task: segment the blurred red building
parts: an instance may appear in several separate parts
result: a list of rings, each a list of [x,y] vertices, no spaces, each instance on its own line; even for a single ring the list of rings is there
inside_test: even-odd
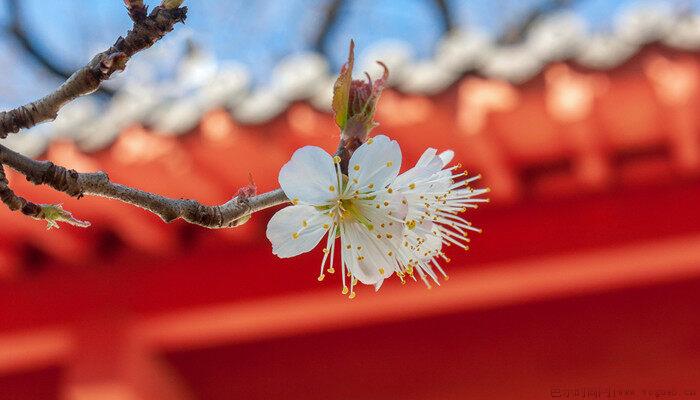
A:
[[[654,42],[638,49],[625,61],[605,69],[593,69],[573,61],[549,62],[517,84],[485,74],[467,73],[440,90],[388,90],[382,98],[378,116],[382,130],[400,141],[406,163],[413,162],[425,147],[452,148],[468,170],[484,174],[483,184],[492,187],[492,203],[468,216],[486,233],[472,238],[472,251],[453,253],[449,281],[429,292],[420,284],[387,283],[378,294],[365,288],[350,302],[333,281],[316,282],[318,252],[288,260],[275,259],[263,234],[270,213],[262,213],[238,230],[210,231],[180,223],[169,225],[138,209],[98,198],[67,199],[12,175],[15,191],[38,202],[63,202],[66,208],[94,224],[88,231],[67,227],[47,233],[43,224],[0,209],[0,399],[254,399],[293,398],[432,399],[573,397],[573,390],[630,391],[641,398],[643,391],[672,390],[687,396],[700,393],[700,186],[700,57],[695,53]],[[106,170],[113,180],[163,194],[214,203],[227,200],[252,172],[261,192],[275,188],[279,169],[297,147],[311,143],[333,150],[337,132],[329,114],[304,101],[291,101],[269,118],[246,124],[223,108],[209,109],[192,130],[180,135],[133,123],[105,146],[89,153],[69,141],[53,141],[44,151],[45,157],[77,170]]]

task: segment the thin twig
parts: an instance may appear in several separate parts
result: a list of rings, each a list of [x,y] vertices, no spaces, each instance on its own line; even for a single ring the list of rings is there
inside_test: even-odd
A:
[[[171,9],[156,7],[147,17],[138,19],[134,18],[134,25],[124,38],[120,37],[111,48],[97,55],[85,66],[77,71],[54,92],[36,101],[6,112],[0,112],[0,138],[4,138],[10,133],[16,133],[25,128],[29,128],[43,122],[55,119],[59,110],[67,103],[79,97],[93,92],[98,89],[102,81],[108,79],[114,72],[123,70],[128,60],[136,53],[151,46],[166,34],[172,30],[174,25],[185,20],[187,11],[186,7]]]
[[[194,200],[170,198],[111,182],[107,174],[103,172],[81,173],[57,165],[49,161],[40,161],[29,158],[0,145],[0,164],[5,164],[25,176],[31,182],[37,185],[46,185],[77,198],[89,195],[115,199],[147,210],[159,216],[167,223],[180,218],[190,223],[210,228],[224,228],[237,226],[247,221],[249,215],[257,211],[284,203],[289,200],[281,189],[250,197],[242,195],[233,198],[222,205],[214,206],[203,205]]]
[[[9,187],[9,183],[6,177],[3,166],[0,164],[0,200],[12,211],[19,211],[23,214],[38,220],[41,212],[41,207],[34,203],[30,202],[14,193]]]

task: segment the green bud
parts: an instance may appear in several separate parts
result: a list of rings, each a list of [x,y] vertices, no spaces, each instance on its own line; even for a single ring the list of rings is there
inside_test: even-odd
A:
[[[47,221],[47,229],[60,228],[58,222],[63,222],[75,226],[86,228],[92,225],[87,221],[79,220],[73,217],[72,213],[63,209],[62,204],[40,204],[41,212],[38,217]]]
[[[372,129],[378,125],[374,120],[377,103],[388,78],[388,70],[384,64],[379,62],[384,69],[383,76],[374,81],[367,74],[367,80],[353,80],[352,75],[354,64],[354,42],[351,40],[347,64],[343,66],[334,86],[333,101],[332,105],[334,110],[336,123],[342,131],[342,138],[347,141],[352,140],[360,143],[364,142]]]

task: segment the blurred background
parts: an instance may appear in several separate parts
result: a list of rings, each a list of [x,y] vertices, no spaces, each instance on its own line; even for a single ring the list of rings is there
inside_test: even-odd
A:
[[[0,207],[0,399],[393,399],[693,398],[700,395],[700,113],[700,1],[584,0],[304,0],[285,1],[191,0],[188,23],[132,60],[127,70],[98,93],[66,106],[55,123],[44,124],[2,142],[20,152],[83,171],[105,170],[114,181],[163,194],[217,204],[229,199],[252,173],[260,192],[276,188],[277,173],[296,148],[309,144],[336,149],[338,133],[329,112],[332,85],[353,37],[357,43],[358,78],[363,70],[378,77],[375,60],[385,61],[392,74],[378,109],[379,129],[401,142],[405,164],[412,164],[427,146],[456,150],[458,160],[492,189],[491,203],[467,215],[485,233],[473,236],[470,252],[451,251],[450,280],[429,292],[420,282],[387,282],[378,294],[364,287],[353,302],[341,295],[338,281],[316,282],[319,250],[290,260],[275,259],[263,232],[272,211],[260,213],[240,229],[211,231],[181,223],[166,224],[142,210],[97,198],[72,199],[9,175],[15,192],[36,202],[57,202],[94,225],[85,231],[67,226],[47,233],[45,225]],[[3,0],[0,9],[0,104],[7,109],[45,95],[131,25],[119,0]]]

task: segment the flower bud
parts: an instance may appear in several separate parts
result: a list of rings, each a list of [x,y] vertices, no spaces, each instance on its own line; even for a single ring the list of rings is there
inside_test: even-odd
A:
[[[162,3],[162,7],[166,8],[167,9],[174,9],[178,8],[183,4],[184,0],[163,0]]]
[[[351,40],[348,61],[343,66],[334,86],[333,101],[336,123],[342,131],[341,138],[347,143],[354,142],[358,145],[365,141],[371,130],[378,125],[374,120],[377,103],[388,78],[388,70],[383,63],[378,62],[384,69],[383,76],[373,82],[368,74],[366,80],[352,80],[352,73],[354,62],[354,42]]]
[[[125,6],[129,9],[139,9],[144,7],[144,3],[143,0],[124,0]]]

